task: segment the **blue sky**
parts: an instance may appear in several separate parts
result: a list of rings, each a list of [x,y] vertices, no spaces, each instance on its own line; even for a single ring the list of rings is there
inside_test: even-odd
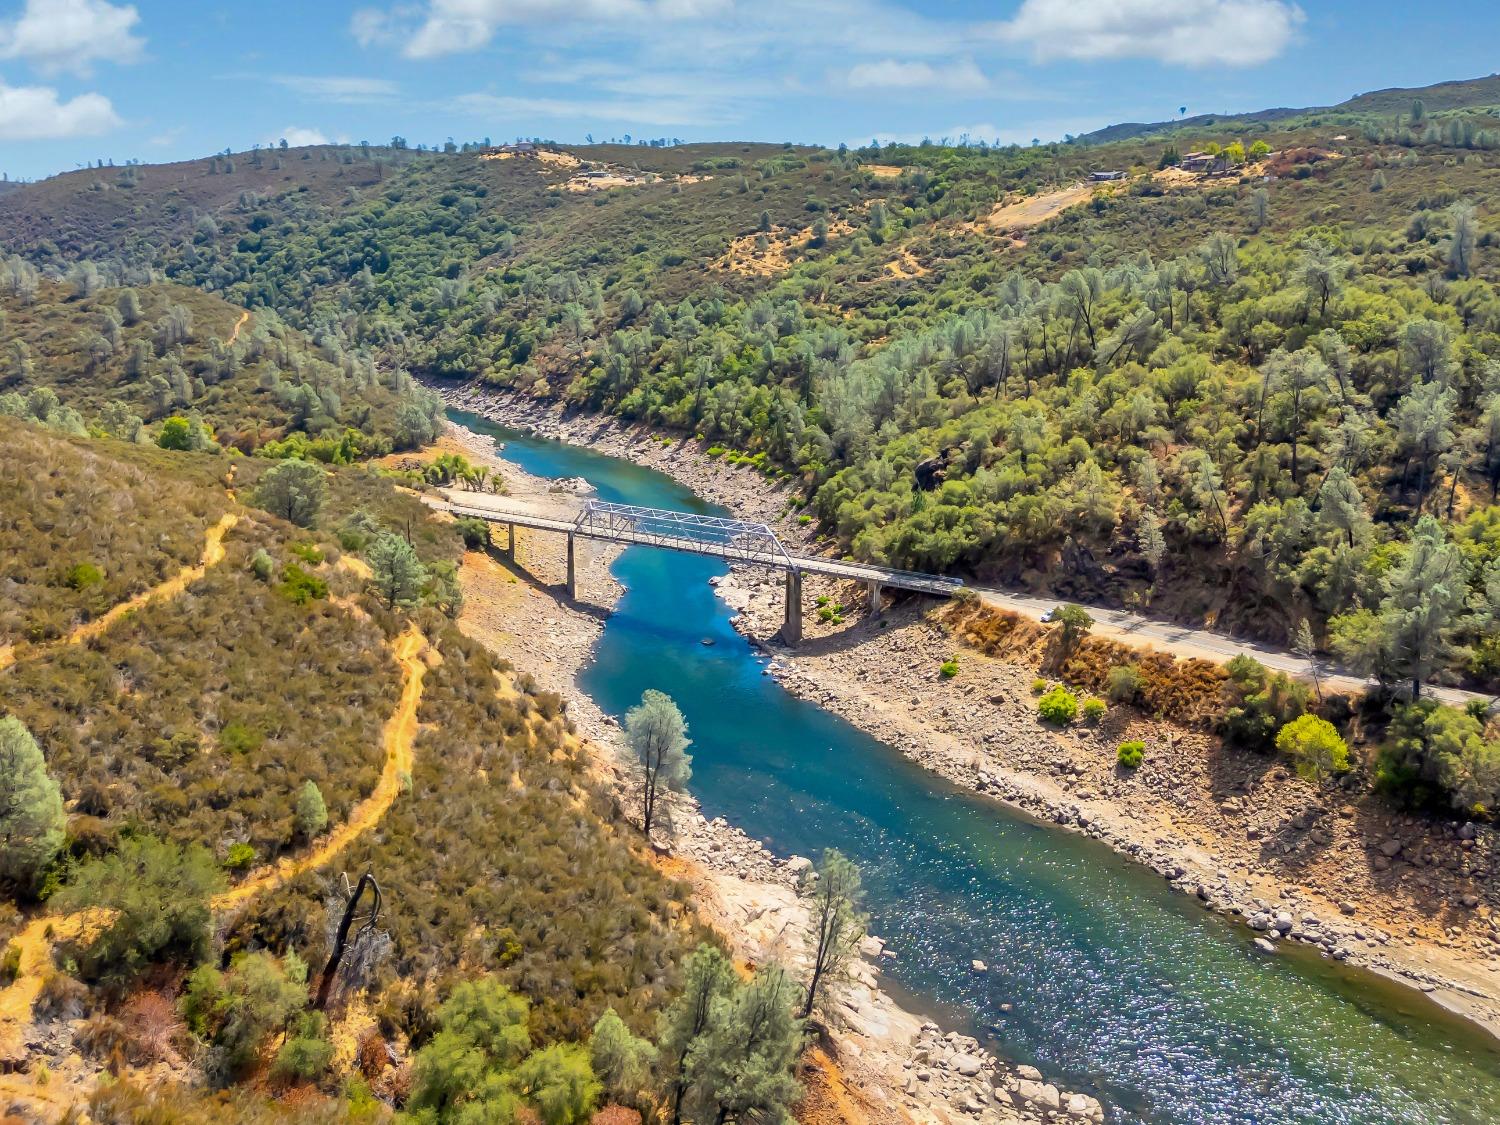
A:
[[[625,136],[835,143],[968,136],[999,141],[1049,140],[1123,120],[1162,120],[1184,104],[1192,113],[1331,103],[1368,89],[1483,75],[1499,67],[1500,5],[1483,0],[997,0],[479,0],[273,0],[228,4],[204,0],[0,0],[0,173],[34,179],[97,159],[166,161],[267,142],[407,138],[412,144],[525,135],[577,141]]]

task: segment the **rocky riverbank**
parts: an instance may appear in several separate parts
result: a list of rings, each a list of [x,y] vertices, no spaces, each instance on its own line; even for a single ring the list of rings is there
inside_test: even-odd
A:
[[[1210,737],[1114,708],[1102,724],[1056,732],[1037,723],[1031,686],[1037,672],[963,651],[957,677],[943,678],[938,667],[956,651],[953,639],[916,605],[895,606],[875,621],[861,591],[816,579],[807,581],[807,641],[793,652],[776,644],[782,611],[780,582],[765,572],[740,569],[717,584],[743,633],[775,655],[775,671],[789,690],[836,712],[943,776],[1072,830],[1083,832],[1150,866],[1205,906],[1243,919],[1268,953],[1287,940],[1400,979],[1500,1035],[1500,844],[1492,827],[1453,824],[1397,814],[1368,792],[1308,784],[1271,759],[1224,750]],[[822,546],[799,518],[791,491],[753,470],[707,456],[699,442],[671,440],[597,416],[573,414],[514,395],[440,387],[450,404],[510,425],[585,445],[663,471],[742,517],[770,522],[784,540],[812,553]],[[1118,769],[1113,748],[1126,737],[1147,742],[1147,763],[1134,773]]]
[[[839,992],[831,1036],[841,1077],[862,1119],[871,1122],[982,1122],[1103,1121],[1103,1109],[1094,1098],[1058,1090],[1031,1067],[1012,1067],[983,1049],[975,1039],[948,1032],[900,1008],[879,986],[882,942],[868,937]],[[588,664],[608,613],[622,591],[607,571],[618,550],[590,544],[578,555],[578,601],[567,601],[564,579],[566,562],[560,537],[520,531],[514,565],[493,553],[469,552],[459,573],[466,601],[459,626],[549,690],[562,695],[579,735],[594,749],[598,773],[625,811],[632,807],[635,783],[618,724],[577,687],[577,675]],[[806,904],[797,890],[811,862],[803,857],[780,858],[722,818],[707,819],[693,800],[679,797],[670,804],[667,831],[658,841],[659,862],[670,873],[691,882],[701,917],[726,939],[738,960],[749,965],[777,959],[800,976],[808,961]],[[452,425],[437,448],[453,449],[501,474],[509,495],[532,506],[565,505],[568,491],[528,475],[496,457],[488,439]],[[815,1097],[820,1076],[814,1067],[808,1075]]]

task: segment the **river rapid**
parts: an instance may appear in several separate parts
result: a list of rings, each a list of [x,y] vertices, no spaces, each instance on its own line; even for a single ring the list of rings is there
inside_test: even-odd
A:
[[[980,795],[959,790],[841,719],[787,693],[765,670],[766,659],[737,634],[708,580],[728,568],[716,560],[634,546],[623,552],[611,569],[625,589],[579,686],[607,712],[620,717],[648,687],[668,692],[685,712],[694,742],[692,790],[708,817],[723,816],[779,853],[813,856],[836,847],[859,863],[872,927],[897,957],[885,963],[885,988],[909,1008],[983,1037],[995,1052],[1100,1098],[1119,1123],[1328,1123],[1332,1125],[1480,1125],[1500,1121],[1500,1044],[1415,991],[1288,944],[1270,958],[1253,950],[1250,931],[1202,909],[1153,873],[1085,837],[1044,825]],[[663,474],[577,446],[522,435],[453,409],[453,421],[504,444],[498,455],[539,478],[585,477],[605,500],[723,515]]]

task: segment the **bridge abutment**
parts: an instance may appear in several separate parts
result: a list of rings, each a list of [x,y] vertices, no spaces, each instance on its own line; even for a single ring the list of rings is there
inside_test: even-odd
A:
[[[801,606],[802,576],[800,571],[793,567],[785,571],[785,613],[781,636],[782,642],[792,647],[801,642],[802,636],[802,610]]]

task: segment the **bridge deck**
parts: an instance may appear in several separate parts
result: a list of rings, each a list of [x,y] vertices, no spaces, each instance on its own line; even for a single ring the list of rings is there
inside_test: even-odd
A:
[[[762,530],[756,525],[736,524],[732,521],[718,521],[703,537],[698,530],[705,525],[669,512],[589,502],[575,520],[558,519],[514,504],[481,504],[451,499],[431,505],[460,516],[568,534],[605,542],[646,545],[778,569],[825,575],[942,596],[951,596],[964,586],[960,579],[903,571],[864,563],[787,553],[774,536],[725,534],[725,528]],[[589,518],[591,513],[614,517],[607,520]]]

